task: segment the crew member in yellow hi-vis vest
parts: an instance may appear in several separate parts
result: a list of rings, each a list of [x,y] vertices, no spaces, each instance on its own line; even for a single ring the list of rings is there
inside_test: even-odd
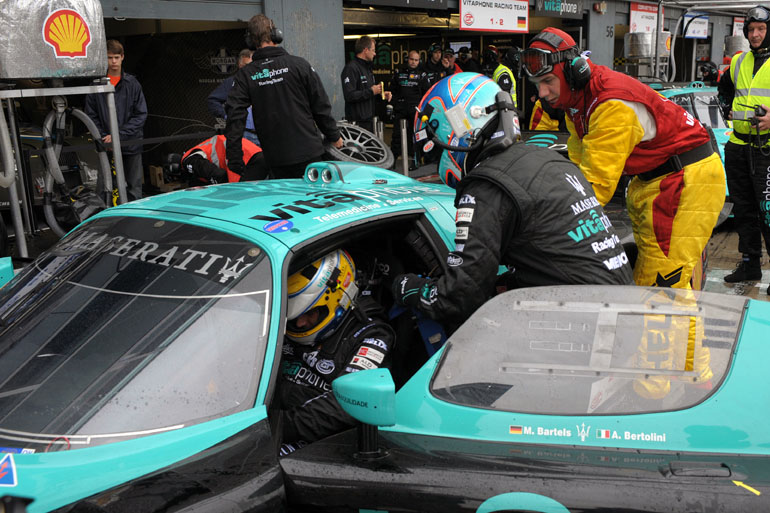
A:
[[[743,258],[733,273],[726,275],[723,279],[729,283],[762,279],[760,263],[762,235],[764,236],[765,246],[770,254],[770,144],[770,63],[770,38],[768,34],[768,21],[770,17],[770,10],[758,5],[747,12],[743,27],[744,35],[750,43],[751,51],[742,53],[733,57],[728,73],[724,73],[718,84],[720,102],[733,122],[733,132],[725,146],[725,165],[728,188],[732,202],[736,229],[739,239],[738,248]]]

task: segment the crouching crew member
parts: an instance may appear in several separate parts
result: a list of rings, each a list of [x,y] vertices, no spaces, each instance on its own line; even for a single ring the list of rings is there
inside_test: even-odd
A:
[[[243,156],[246,166],[240,174],[227,167],[226,158],[226,136],[218,135],[210,138],[189,149],[182,157],[181,162],[182,170],[187,172],[191,179],[197,179],[204,183],[221,183],[260,180],[267,178],[268,170],[260,147],[245,138],[241,140]]]

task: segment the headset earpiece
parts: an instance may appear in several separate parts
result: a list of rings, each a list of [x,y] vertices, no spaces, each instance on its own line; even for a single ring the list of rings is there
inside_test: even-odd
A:
[[[282,31],[277,28],[274,23],[271,26],[271,30],[270,35],[271,41],[275,44],[280,44],[283,40],[283,35]]]
[[[564,69],[565,80],[572,90],[579,90],[584,88],[589,82],[591,75],[591,69],[586,59],[580,56],[576,56],[571,61],[565,62]]]

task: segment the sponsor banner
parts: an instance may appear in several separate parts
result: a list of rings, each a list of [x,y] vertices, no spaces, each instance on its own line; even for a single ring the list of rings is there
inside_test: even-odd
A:
[[[525,33],[529,31],[529,21],[528,0],[459,0],[460,30]]]
[[[578,19],[582,19],[583,13],[583,4],[582,0],[535,0],[535,10],[534,14],[537,16],[545,16],[567,18]]]
[[[658,8],[657,4],[653,4],[640,2],[631,2],[629,23],[630,27],[630,32],[654,32],[657,30],[658,16]],[[664,14],[666,10],[662,9]]]
[[[744,17],[733,17],[733,27],[732,36],[743,36]]]
[[[709,19],[708,16],[703,13],[691,12],[693,13],[687,13],[684,18],[684,25],[687,29],[684,37],[694,39],[704,39],[708,38],[708,23]]]

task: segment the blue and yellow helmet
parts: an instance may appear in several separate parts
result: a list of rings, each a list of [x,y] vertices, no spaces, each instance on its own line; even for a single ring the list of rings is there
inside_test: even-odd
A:
[[[469,148],[481,138],[491,138],[497,128],[498,112],[487,108],[495,105],[497,93],[503,91],[496,83],[485,75],[465,72],[452,75],[436,83],[424,96],[418,108],[418,113],[415,118],[414,131],[417,140],[423,140],[429,137],[426,124],[430,124],[437,140],[452,147]],[[456,150],[444,149],[438,165],[438,174],[442,181],[451,187],[455,188],[464,175],[472,169],[475,163],[472,153]],[[433,148],[434,143],[432,139],[423,147],[423,151],[428,152]],[[510,128],[519,134],[518,119],[513,115],[514,127]]]
[[[341,249],[337,249],[308,265],[288,278],[288,304],[286,334],[288,338],[303,345],[312,345],[333,334],[346,314],[350,309],[358,291],[355,281],[355,265],[349,254]]]

